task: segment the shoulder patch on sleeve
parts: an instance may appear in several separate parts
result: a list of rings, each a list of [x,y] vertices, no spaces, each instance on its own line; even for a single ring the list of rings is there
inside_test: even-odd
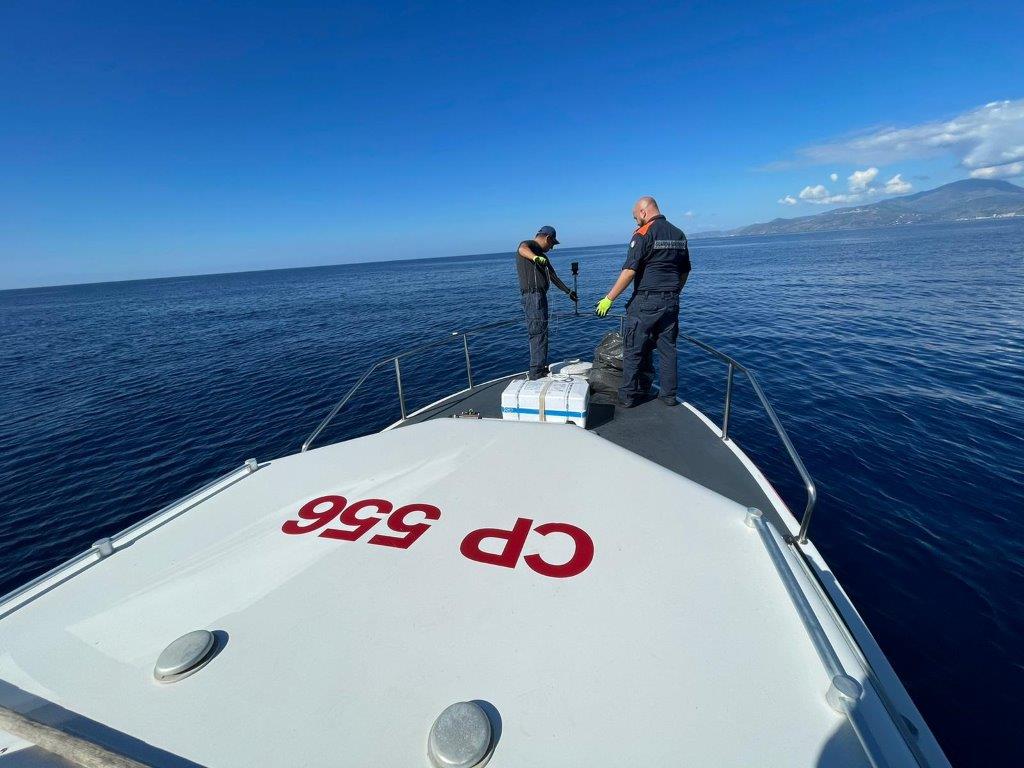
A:
[[[631,249],[632,248],[635,246],[635,240],[632,240],[629,245]]]

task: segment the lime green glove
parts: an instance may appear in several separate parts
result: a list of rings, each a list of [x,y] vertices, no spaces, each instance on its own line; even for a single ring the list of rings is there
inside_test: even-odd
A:
[[[537,255],[533,260],[536,265],[543,267],[548,264],[548,260],[545,256]]]
[[[611,308],[614,301],[606,296],[598,302],[596,309],[597,316],[601,317],[605,317]]]

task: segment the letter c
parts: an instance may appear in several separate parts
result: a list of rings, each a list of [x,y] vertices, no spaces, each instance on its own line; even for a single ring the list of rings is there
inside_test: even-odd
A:
[[[577,575],[585,570],[591,564],[594,554],[594,544],[590,536],[583,530],[573,525],[566,523],[544,523],[533,528],[538,533],[545,536],[551,533],[560,533],[568,535],[573,539],[575,546],[575,551],[572,557],[564,564],[550,564],[543,560],[539,554],[526,555],[523,559],[532,570],[542,575],[557,578],[565,578]]]

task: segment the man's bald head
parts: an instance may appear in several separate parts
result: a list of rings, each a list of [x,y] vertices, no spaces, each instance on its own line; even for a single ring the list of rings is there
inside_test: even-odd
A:
[[[660,210],[656,201],[652,196],[643,196],[636,201],[633,208],[633,217],[638,226],[642,226],[656,216],[660,215]]]

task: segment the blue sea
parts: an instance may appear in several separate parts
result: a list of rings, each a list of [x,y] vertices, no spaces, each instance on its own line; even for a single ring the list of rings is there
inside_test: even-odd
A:
[[[1019,728],[1024,662],[1024,223],[1007,221],[795,236],[694,240],[693,270],[682,301],[682,329],[730,353],[755,371],[819,486],[820,499],[811,532],[955,765],[1024,765]],[[510,253],[21,290],[0,292],[0,592],[5,592],[249,458],[267,459],[295,452],[330,407],[373,360],[447,333],[520,315],[510,244]],[[798,511],[804,506],[799,482],[748,385],[738,382],[731,431]],[[392,368],[376,373],[320,442],[337,440],[377,429],[399,417]],[[464,385],[462,346],[450,345],[408,361],[402,370],[411,409]],[[478,382],[527,367],[525,328],[518,326],[471,338],[474,374]],[[582,305],[590,309],[622,266],[623,245],[554,251],[553,262],[566,279],[570,260],[579,260]],[[681,394],[719,420],[726,374],[721,365],[688,346],[681,348]],[[588,355],[610,322],[587,318],[554,324],[552,356]],[[553,290],[552,311],[572,311],[569,301]]]

